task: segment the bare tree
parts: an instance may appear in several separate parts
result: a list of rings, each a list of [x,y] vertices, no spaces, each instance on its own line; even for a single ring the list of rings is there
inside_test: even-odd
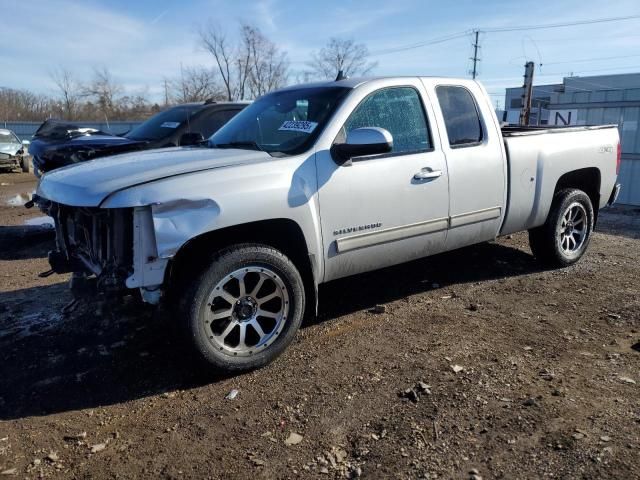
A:
[[[0,120],[5,121],[16,121],[14,120],[29,121],[46,119],[59,110],[56,103],[53,99],[43,95],[35,94],[26,90],[20,90],[3,87],[0,87]]]
[[[361,75],[367,75],[377,66],[377,62],[368,62],[369,52],[365,44],[356,43],[351,39],[345,39],[331,38],[326,46],[312,54],[312,61],[308,62],[307,65],[314,76],[329,79],[335,78],[341,70],[346,76]]]
[[[0,87],[0,121],[43,121],[50,118],[67,118],[68,108],[59,96],[54,97],[35,93],[29,91]],[[150,104],[146,90],[140,92],[117,96],[114,100],[113,110],[107,120],[143,120],[159,110],[159,106]],[[100,105],[94,102],[93,97],[83,97],[79,96],[75,105],[75,121],[104,121],[105,117]]]
[[[177,103],[182,103],[203,101],[208,99],[221,100],[227,98],[227,93],[222,85],[218,82],[217,73],[213,70],[209,70],[203,67],[186,67],[181,69],[181,73],[180,77],[169,81],[167,85],[168,91],[168,96],[171,101]]]
[[[233,76],[235,73],[236,63],[235,59],[236,55],[235,49],[228,40],[225,33],[215,24],[211,21],[201,28],[199,34],[201,44],[214,58],[222,79],[226,92],[228,101],[234,100],[234,89],[235,80]]]
[[[61,96],[63,108],[63,116],[68,120],[73,120],[75,119],[83,87],[80,83],[68,69],[62,67],[57,69],[51,70],[50,75],[51,78],[57,87]]]
[[[276,45],[262,34],[258,28],[246,24],[242,26],[242,43],[245,53],[244,57],[249,60],[248,75],[248,85],[251,96],[255,98],[275,89],[279,88],[285,84],[288,78],[288,69],[289,65],[286,53],[280,51]]]
[[[91,98],[98,106],[101,112],[106,119],[112,117],[115,112],[118,99],[123,92],[122,86],[116,83],[108,69],[105,66],[100,68],[94,68],[92,81],[83,89],[84,95]]]
[[[249,24],[241,24],[240,29],[239,41],[231,42],[223,31],[215,24],[210,22],[200,29],[200,44],[213,56],[225,88],[226,94],[228,100],[242,99],[261,95],[284,84],[288,76],[288,64],[285,54],[256,27]]]

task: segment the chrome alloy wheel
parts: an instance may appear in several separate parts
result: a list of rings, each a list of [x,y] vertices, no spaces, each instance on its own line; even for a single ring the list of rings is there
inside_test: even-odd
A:
[[[283,281],[275,272],[264,266],[251,266],[236,270],[223,278],[214,288],[207,298],[207,309],[203,318],[205,330],[210,341],[217,350],[232,356],[249,356],[262,350],[272,344],[281,333],[289,311],[289,293]]]
[[[581,249],[585,241],[588,231],[587,218],[587,213],[585,208],[581,203],[573,202],[568,206],[563,215],[557,231],[559,244],[564,253],[568,255],[573,255]]]

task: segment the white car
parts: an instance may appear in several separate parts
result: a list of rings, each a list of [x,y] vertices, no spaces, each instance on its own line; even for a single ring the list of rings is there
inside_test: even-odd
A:
[[[28,158],[25,153],[25,147],[29,145],[29,141],[21,141],[13,131],[6,129],[0,129],[0,168],[7,169],[21,168],[25,172],[29,171]]]

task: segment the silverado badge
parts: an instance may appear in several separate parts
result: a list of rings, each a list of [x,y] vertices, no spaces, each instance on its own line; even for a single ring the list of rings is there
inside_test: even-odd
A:
[[[350,233],[359,232],[373,229],[381,227],[382,223],[378,222],[376,223],[368,224],[364,225],[349,227],[338,229],[333,232],[334,236]]]

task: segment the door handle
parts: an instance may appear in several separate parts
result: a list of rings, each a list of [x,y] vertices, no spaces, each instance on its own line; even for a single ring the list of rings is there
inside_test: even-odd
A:
[[[443,175],[443,172],[440,170],[434,170],[428,167],[425,167],[419,172],[414,175],[414,179],[419,180],[430,179],[434,179],[439,177]]]

